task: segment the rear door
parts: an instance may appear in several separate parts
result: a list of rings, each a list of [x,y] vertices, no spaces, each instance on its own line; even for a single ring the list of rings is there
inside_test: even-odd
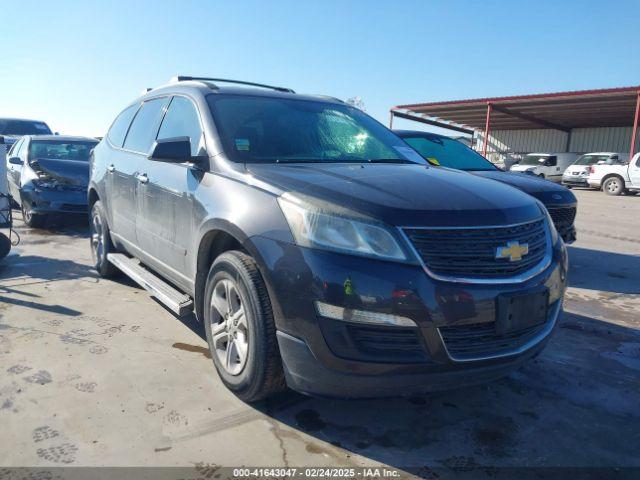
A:
[[[628,168],[631,186],[636,188],[640,188],[640,155],[636,155],[633,161],[630,163]]]
[[[138,199],[138,240],[142,249],[157,260],[157,268],[180,284],[188,287],[189,281],[187,274],[187,253],[193,239],[193,197],[202,177],[202,170],[187,162],[179,164],[150,160],[146,157],[143,161],[142,173],[146,175],[148,180],[141,188],[141,194]],[[189,137],[191,142],[191,154],[194,156],[206,153],[202,126],[198,110],[193,101],[184,96],[175,96],[171,99],[156,139],[163,139],[184,136]]]
[[[136,113],[126,135],[123,146],[114,153],[112,163],[107,166],[111,180],[112,187],[110,194],[113,232],[123,240],[135,246],[138,246],[136,226],[138,220],[137,215],[137,197],[139,193],[140,185],[145,180],[140,174],[141,164],[144,160],[155,138],[167,101],[167,96],[144,101]]]

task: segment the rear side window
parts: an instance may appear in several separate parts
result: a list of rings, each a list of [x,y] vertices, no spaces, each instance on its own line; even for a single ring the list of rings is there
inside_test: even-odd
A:
[[[168,98],[159,98],[144,102],[134,119],[125,140],[124,149],[142,153],[148,153],[155,138],[164,112],[164,106],[167,104]]]
[[[122,147],[126,135],[132,120],[139,106],[137,104],[129,107],[120,113],[112,125],[107,135],[112,144],[118,147]]]
[[[198,113],[192,102],[186,98],[177,96],[172,99],[159,131],[157,139],[162,139],[185,136],[189,136],[191,143],[191,155],[198,155],[202,134]]]

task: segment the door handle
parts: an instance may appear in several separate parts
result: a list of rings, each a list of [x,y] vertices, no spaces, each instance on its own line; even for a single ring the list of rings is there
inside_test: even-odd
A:
[[[147,175],[145,174],[138,174],[137,173],[136,178],[139,182],[144,184],[148,183],[149,180]]]
[[[115,167],[112,163],[111,165],[107,166],[107,172],[112,173],[115,171]]]

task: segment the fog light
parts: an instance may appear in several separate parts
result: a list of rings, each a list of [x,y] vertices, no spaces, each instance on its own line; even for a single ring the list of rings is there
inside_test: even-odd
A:
[[[416,323],[412,320],[406,317],[390,314],[381,313],[361,310],[349,309],[316,301],[315,305],[317,313],[323,317],[344,321],[365,324],[393,326],[408,327],[417,327]]]

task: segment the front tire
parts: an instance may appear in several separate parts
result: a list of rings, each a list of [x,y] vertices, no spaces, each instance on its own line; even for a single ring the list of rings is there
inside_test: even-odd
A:
[[[90,236],[93,265],[96,270],[101,277],[106,278],[114,277],[120,274],[120,271],[111,263],[107,259],[107,254],[116,252],[111,241],[110,233],[104,209],[100,201],[96,201],[92,207],[90,218]]]
[[[29,227],[34,228],[39,228],[43,227],[46,221],[46,216],[31,213],[29,207],[23,199],[21,205],[21,210],[24,223]]]
[[[247,402],[255,402],[282,391],[285,387],[284,375],[276,337],[276,332],[272,309],[266,286],[254,260],[248,255],[242,252],[233,250],[221,254],[214,262],[210,269],[206,283],[204,301],[204,319],[206,335],[214,365],[223,383],[240,399]]]
[[[605,193],[609,195],[618,196],[622,194],[624,190],[624,184],[621,178],[617,177],[611,177],[604,181],[602,188]]]

